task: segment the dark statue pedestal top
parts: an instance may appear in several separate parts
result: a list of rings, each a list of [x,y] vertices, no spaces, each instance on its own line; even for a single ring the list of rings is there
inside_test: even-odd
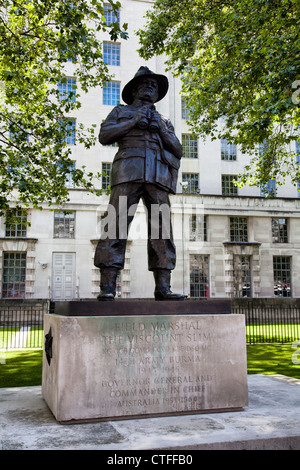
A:
[[[218,314],[231,314],[231,301],[226,299],[189,300],[181,301],[161,301],[138,299],[120,299],[112,301],[102,302],[86,300],[88,301],[61,301],[55,302],[54,310],[54,314],[66,316],[107,316],[130,315],[173,315]]]

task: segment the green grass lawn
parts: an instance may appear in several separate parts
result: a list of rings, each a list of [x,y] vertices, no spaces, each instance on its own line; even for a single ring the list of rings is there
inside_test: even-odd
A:
[[[294,364],[292,359],[293,353],[295,358],[300,360],[300,345],[295,349],[291,344],[256,344],[247,346],[247,361],[249,374],[280,374],[300,379],[300,364]],[[0,388],[9,387],[17,387],[41,385],[42,369],[42,350],[12,350],[8,351],[0,351]]]
[[[43,350],[11,350],[9,351],[0,351],[0,388],[15,387],[19,387],[41,385],[42,373],[42,358]]]
[[[295,360],[300,359],[300,346],[297,346],[297,349],[293,347],[292,343],[287,344],[261,344],[247,345],[247,356],[248,374],[280,374],[300,379],[300,364],[294,364]],[[299,350],[299,354],[297,354],[297,350]]]

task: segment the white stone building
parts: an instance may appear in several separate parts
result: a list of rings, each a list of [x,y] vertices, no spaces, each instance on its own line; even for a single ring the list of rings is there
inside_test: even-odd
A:
[[[276,189],[276,198],[266,199],[259,188],[236,189],[231,179],[240,172],[248,160],[240,151],[224,142],[194,140],[190,133],[186,121],[180,93],[180,82],[168,74],[170,87],[167,96],[157,104],[157,110],[171,119],[184,148],[176,195],[171,196],[173,229],[177,250],[177,264],[172,276],[172,290],[193,297],[300,297],[300,203],[297,188],[288,182]],[[65,216],[47,208],[42,211],[28,210],[26,216],[31,225],[24,228],[20,214],[20,223],[13,226],[6,225],[4,217],[0,222],[0,260],[1,298],[13,298],[65,300],[95,298],[99,292],[100,271],[93,265],[94,250],[100,234],[100,217],[107,208],[108,195],[98,197],[80,189],[70,187],[70,201],[64,208],[72,212]],[[120,22],[129,24],[129,39],[116,44],[111,43],[108,35],[103,34],[104,51],[115,79],[105,91],[99,86],[84,96],[82,108],[70,117],[81,120],[87,127],[96,122],[98,127],[120,98],[122,88],[143,64],[158,73],[165,73],[163,58],[154,58],[146,63],[137,55],[138,41],[134,31],[143,26],[145,12],[153,2],[141,0],[123,0],[120,12]],[[146,226],[144,210],[141,203],[129,233],[125,268],[119,275],[118,296],[125,298],[153,298],[154,283],[152,273],[147,271]],[[88,170],[109,172],[116,150],[114,146],[97,145],[89,150],[84,150],[80,144],[71,141],[72,158],[76,166],[86,165]],[[74,66],[70,62],[66,68],[66,75],[72,80]],[[103,178],[102,187],[108,186],[108,178]]]

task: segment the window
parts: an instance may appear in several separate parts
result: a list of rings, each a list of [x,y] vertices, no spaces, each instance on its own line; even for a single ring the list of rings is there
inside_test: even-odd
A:
[[[112,165],[111,163],[102,163],[102,189],[106,190],[109,189],[110,181],[110,177]]]
[[[300,163],[300,141],[296,141],[295,143],[296,159],[297,163]]]
[[[74,168],[75,170],[76,162],[74,161],[70,163],[69,169],[69,173],[66,173],[66,187],[69,189],[74,189],[75,187],[75,183],[72,178],[73,172]],[[59,163],[57,163],[59,167],[61,167],[63,166]]]
[[[190,297],[209,297],[209,256],[205,255],[190,255]]]
[[[251,297],[251,257],[247,256],[233,255],[233,277],[234,297]]]
[[[5,236],[8,237],[20,238],[21,237],[26,237],[27,233],[27,212],[24,210],[12,210],[7,214],[6,221],[6,229]]]
[[[288,223],[286,218],[272,218],[271,225],[272,223],[272,242],[275,243],[288,243]]]
[[[67,179],[66,186],[68,189],[74,189],[75,187],[75,183],[72,178],[73,173],[73,169],[74,171],[76,164],[74,160],[71,164],[70,168],[70,172],[66,175]]]
[[[190,134],[183,134],[182,136],[183,156],[183,157],[190,158],[198,158],[198,145],[197,138],[194,137]]]
[[[189,120],[190,116],[189,115],[189,111],[186,106],[186,100],[183,96],[181,99],[181,101],[182,119],[187,120]]]
[[[272,179],[268,181],[268,183],[261,185],[260,190],[260,195],[264,197],[270,196],[271,197],[275,197],[276,195],[276,184],[275,179]]]
[[[260,154],[261,158],[268,149],[268,142],[269,141],[265,140],[264,141],[259,143],[259,156]]]
[[[54,238],[61,238],[74,239],[75,237],[75,213],[73,212],[67,213],[59,212],[55,212],[54,215]]]
[[[222,160],[233,161],[237,159],[237,150],[236,145],[229,142],[228,141],[227,139],[221,139],[221,158]]]
[[[234,180],[238,179],[236,175],[222,175],[222,195],[225,196],[234,196],[238,194],[238,187],[235,185]]]
[[[65,123],[65,129],[60,128],[61,132],[63,129],[66,134],[65,138],[64,139],[65,142],[70,145],[75,145],[76,143],[76,119],[72,118],[65,118],[59,122],[63,123],[61,124]]]
[[[103,57],[104,63],[108,64],[106,65],[119,66],[120,64],[120,44],[107,42],[103,42]]]
[[[104,6],[104,16],[108,26],[115,22],[118,22],[116,23],[120,24],[120,12],[118,9],[116,14],[115,14],[111,6],[112,5],[106,4]]]
[[[235,242],[247,242],[248,240],[248,219],[245,217],[230,217],[230,241]]]
[[[260,187],[260,195],[263,197],[275,197],[276,195],[276,183],[275,179],[270,179],[269,181],[264,184],[263,183]],[[264,140],[264,141],[259,143],[259,154],[262,160],[266,160],[264,159],[267,158],[270,153],[270,144],[268,140]]]
[[[106,83],[103,88],[103,104],[106,105],[111,105],[115,106],[119,104],[120,100],[120,82],[106,82]]]
[[[75,102],[76,100],[76,80],[77,79],[68,77],[64,79],[63,79],[61,83],[58,84],[59,98],[61,100],[67,100],[70,102]]]
[[[199,193],[199,175],[194,173],[183,173],[182,176],[182,182],[183,192],[188,193]]]
[[[189,218],[189,240],[192,241],[207,241],[207,231],[206,216],[192,215]]]
[[[122,272],[120,271],[119,270],[117,275],[116,282],[116,297],[118,298],[122,297]]]
[[[273,259],[274,288],[274,295],[278,297],[291,297],[291,258],[284,256],[274,256]]]
[[[26,253],[8,252],[3,252],[3,271],[2,294],[2,298],[25,298],[25,289],[26,267]]]

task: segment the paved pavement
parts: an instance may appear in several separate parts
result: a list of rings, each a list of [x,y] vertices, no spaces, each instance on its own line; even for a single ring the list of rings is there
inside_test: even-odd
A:
[[[236,412],[214,413],[152,418],[65,425],[58,424],[41,396],[41,387],[8,388],[0,390],[0,449],[5,450],[95,450],[120,451],[165,450],[171,452],[179,450],[239,450],[243,449],[254,450],[300,450],[300,380],[282,376],[248,375],[249,391],[249,406],[242,411]],[[115,459],[117,454],[112,453]]]

